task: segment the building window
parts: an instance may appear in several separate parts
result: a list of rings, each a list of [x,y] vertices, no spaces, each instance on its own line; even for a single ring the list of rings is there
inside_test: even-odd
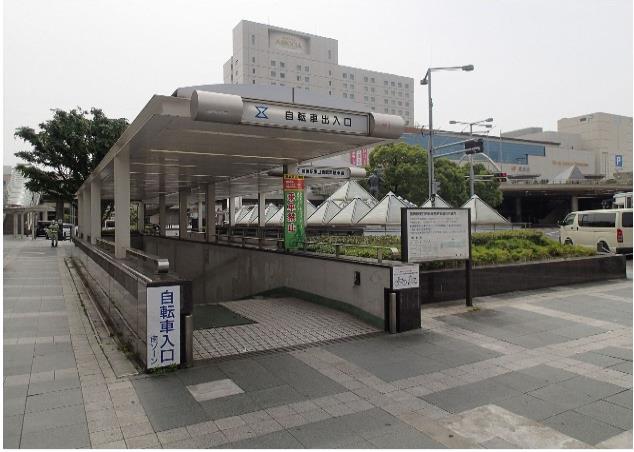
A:
[[[400,90],[398,93],[399,98],[400,96],[401,98],[403,94]]]
[[[297,75],[296,78],[297,81],[301,81],[301,76],[299,75]]]
[[[331,51],[332,50],[328,49],[328,59],[331,59]]]
[[[395,82],[393,81],[391,81],[391,86],[394,87],[395,86]]]
[[[409,116],[410,112],[409,114],[409,111],[405,111],[405,115],[408,116]]]
[[[386,88],[384,91],[385,96],[386,95],[388,95],[388,91]]]
[[[297,65],[296,68],[297,71],[300,72],[301,72],[301,65]]]
[[[400,101],[398,101],[398,105],[401,106],[402,106],[402,102]]]
[[[353,93],[352,93],[349,95],[350,99],[354,99],[355,97]]]
[[[328,72],[330,77],[332,75],[332,71],[330,70]]]
[[[389,113],[389,109],[388,108],[384,108],[384,112],[387,113]]]
[[[408,107],[409,107],[409,102],[405,102],[405,106]]]
[[[391,104],[394,105],[395,105],[395,100],[391,100]]]
[[[304,87],[305,91],[309,91],[310,90],[309,87],[305,87],[305,89]]]
[[[309,70],[309,66],[304,66],[304,70],[305,72],[309,72],[310,68]]]
[[[329,95],[332,95],[332,93],[333,92],[329,91]]]
[[[307,83],[308,83],[310,82],[310,78],[308,77],[304,77],[304,81]]]
[[[384,81],[384,86],[388,86],[388,81]]]
[[[276,77],[276,73],[275,71],[271,71],[270,73],[271,77]]]
[[[370,97],[370,101],[373,102],[375,102],[375,97]]]
[[[404,96],[409,98],[409,92],[406,92],[405,94],[406,95]]]
[[[368,96],[364,96],[364,101],[367,102],[368,102],[369,99]]]
[[[255,80],[253,78],[252,83],[253,84],[255,84]]]
[[[350,79],[353,80],[354,80],[354,74],[350,74]]]
[[[354,89],[354,84],[350,84],[350,89]]]
[[[276,85],[276,83],[277,82],[273,81],[272,80],[271,85]]]
[[[285,86],[285,84],[283,83],[279,83],[279,86]]]
[[[280,78],[285,78],[285,73],[280,73]]]
[[[343,73],[342,76],[343,79],[347,79],[347,73]]]
[[[390,103],[389,102],[388,99],[384,99],[384,102],[386,105]]]
[[[409,89],[409,86],[406,82],[405,87],[405,89]]]
[[[370,90],[373,94],[375,92],[375,88],[373,87],[371,87]]]
[[[255,68],[252,68],[252,74],[255,74]]]
[[[273,67],[277,66],[276,65],[276,61],[272,60],[271,61],[270,65]]]
[[[371,78],[370,79],[371,83],[375,83],[375,78],[373,77]]]
[[[402,83],[400,82],[398,82],[398,87],[401,88],[402,87]]]
[[[255,45],[255,36],[253,33],[251,36],[251,44],[254,45]]]
[[[373,106],[371,106],[371,110],[374,111],[375,111],[375,107]]]
[[[367,76],[364,76],[364,82],[367,83],[369,79],[368,78]]]
[[[342,94],[344,98],[347,98],[348,97],[347,93],[343,92],[345,93]]]
[[[404,123],[407,125],[409,125],[409,120]]]
[[[285,63],[280,61],[279,66],[281,68],[285,68]]]
[[[345,89],[349,88],[348,87],[347,83],[343,83],[343,88]]]
[[[328,81],[328,85],[331,86],[332,82],[333,81]]]
[[[395,114],[395,109],[391,109],[391,113],[394,114]]]
[[[398,110],[398,114],[401,115],[403,114],[403,111],[402,110]]]
[[[368,92],[368,87],[366,86],[364,86],[364,91],[367,92]]]
[[[252,57],[252,63],[255,63],[255,57]]]

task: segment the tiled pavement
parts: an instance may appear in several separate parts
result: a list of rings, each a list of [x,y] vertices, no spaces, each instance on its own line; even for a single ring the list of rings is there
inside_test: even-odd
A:
[[[17,242],[5,239],[4,310],[4,447],[142,447],[197,448],[201,447],[266,448],[489,448],[632,447],[632,285],[630,280],[479,298],[473,311],[458,302],[423,307],[423,330],[397,335],[382,335],[291,351],[203,362],[198,366],[165,374],[117,377],[93,336],[63,262],[64,247],[52,252],[45,242]]]

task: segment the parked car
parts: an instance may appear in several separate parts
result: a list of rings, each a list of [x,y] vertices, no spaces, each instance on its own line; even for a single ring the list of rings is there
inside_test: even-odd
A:
[[[578,245],[595,248],[597,251],[624,254],[632,254],[632,234],[633,208],[627,209],[607,209],[570,212],[560,224],[560,243]]]
[[[47,237],[47,233],[46,230],[48,227],[52,222],[53,221],[47,221],[39,220],[40,221],[37,221],[36,231],[36,235],[35,233],[36,238],[41,237]]]

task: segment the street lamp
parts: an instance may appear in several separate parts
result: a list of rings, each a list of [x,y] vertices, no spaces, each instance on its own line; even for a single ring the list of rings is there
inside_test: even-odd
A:
[[[474,65],[464,65],[462,66],[440,67],[428,68],[425,77],[420,82],[421,85],[427,85],[428,87],[429,126],[428,157],[428,177],[431,206],[435,208],[435,199],[436,193],[434,179],[433,148],[432,138],[433,132],[433,105],[431,93],[431,74],[435,71],[454,71],[458,70],[465,71],[474,71]]]
[[[470,136],[473,135],[473,126],[483,126],[490,130],[493,126],[490,124],[484,124],[493,122],[493,118],[490,117],[485,119],[477,121],[471,122],[466,122],[451,120],[450,119],[449,124],[455,124],[468,125],[470,132],[469,131]],[[473,159],[473,155],[469,153],[469,171],[470,193],[470,197],[473,197],[475,193],[474,188],[474,180]]]

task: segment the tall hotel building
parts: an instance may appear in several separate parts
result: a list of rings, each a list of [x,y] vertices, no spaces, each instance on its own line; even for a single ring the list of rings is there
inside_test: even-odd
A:
[[[223,66],[224,83],[270,85],[285,86],[325,95],[334,96],[365,105],[368,111],[400,115],[405,121],[405,125],[414,125],[414,82],[413,78],[346,66],[338,65],[338,41],[333,39],[242,20],[233,30],[233,54]]]

